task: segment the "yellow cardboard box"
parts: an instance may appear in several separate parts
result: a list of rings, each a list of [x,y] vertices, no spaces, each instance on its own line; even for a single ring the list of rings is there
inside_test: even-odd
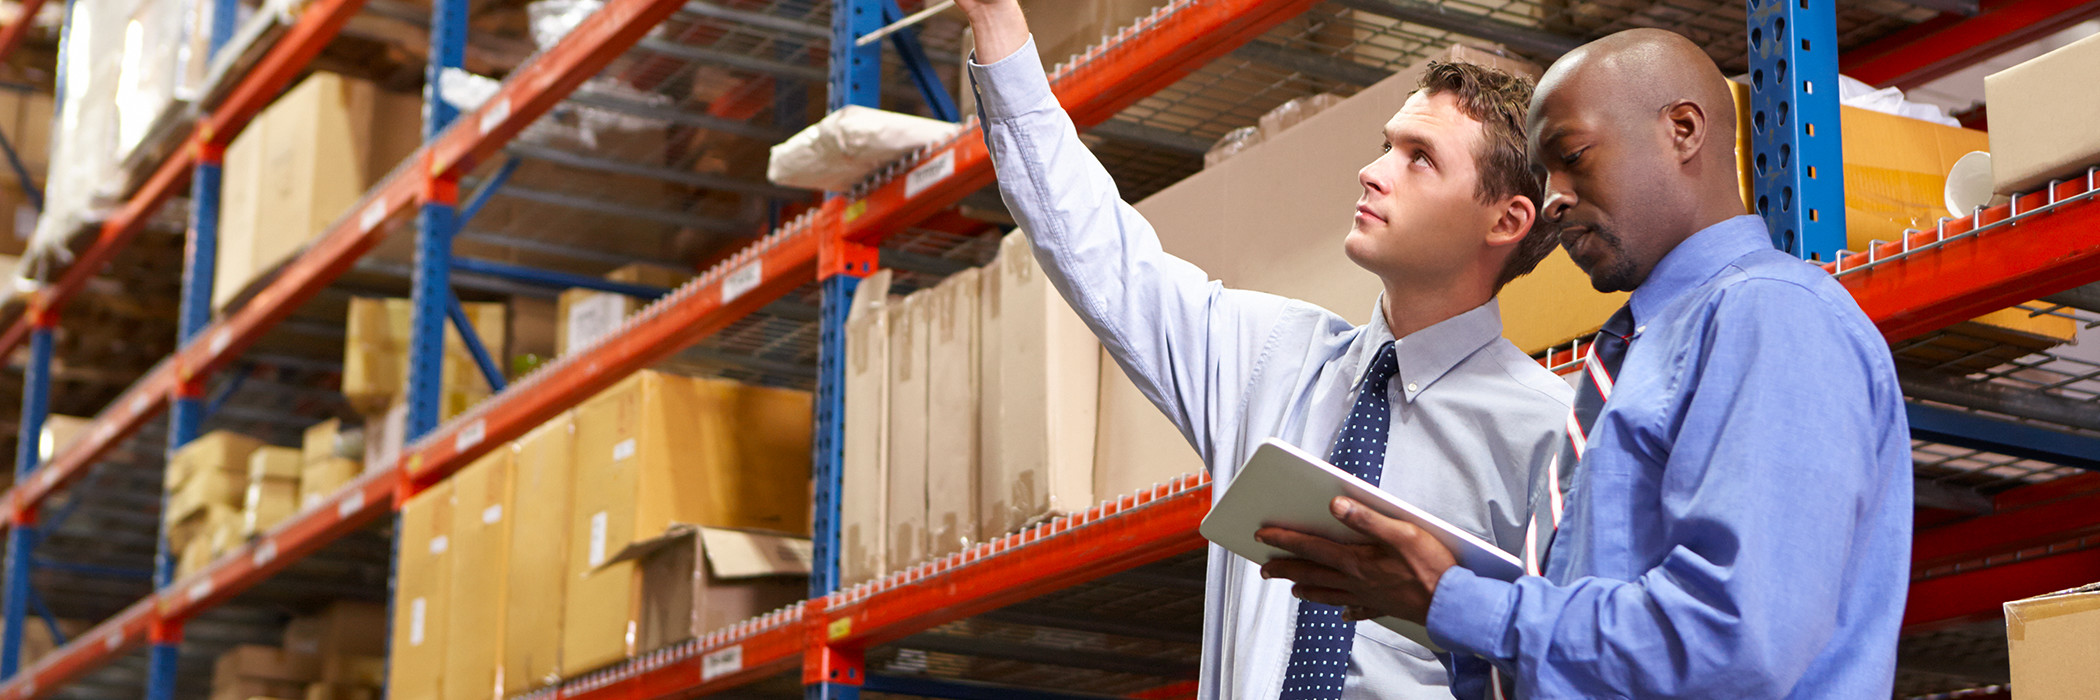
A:
[[[405,394],[408,377],[408,356],[411,339],[412,302],[406,299],[353,298],[349,308],[342,379],[342,392],[359,411],[368,415],[383,413]],[[447,322],[445,359],[442,368],[441,420],[456,416],[492,392],[456,329]],[[505,305],[493,303],[471,303],[463,305],[479,336],[494,357],[502,357],[507,312]]]
[[[410,499],[401,510],[391,653],[386,697],[399,700],[435,700],[442,697],[447,637],[446,619],[453,565],[449,537],[454,499],[452,482],[446,481]]]
[[[2100,667],[2092,662],[2100,656],[2100,583],[2071,590],[2005,603],[2011,681],[2022,699],[2069,699],[2090,697],[2093,689],[2100,686]]]
[[[454,561],[449,593],[443,697],[449,700],[502,700],[498,668],[503,657],[511,531],[515,516],[513,498],[514,451],[506,444],[475,461],[451,479],[455,500],[450,535]]]
[[[508,598],[503,623],[502,665],[503,691],[506,697],[542,688],[562,678],[560,658],[566,589],[574,571],[568,566],[574,453],[574,414],[566,412],[515,441],[513,492],[516,504],[508,555],[507,584]]]

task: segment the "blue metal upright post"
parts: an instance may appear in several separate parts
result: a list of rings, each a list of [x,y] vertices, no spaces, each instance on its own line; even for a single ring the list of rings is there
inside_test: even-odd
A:
[[[844,435],[845,322],[860,278],[840,273],[822,282],[817,388],[814,407],[813,470],[815,481],[813,511],[813,562],[809,583],[810,598],[829,595],[839,587],[840,565],[839,493],[841,489]]]
[[[879,42],[863,46],[856,46],[856,39],[883,27],[883,0],[834,0],[833,21],[830,60],[828,108],[833,111],[848,105],[879,106],[881,67],[881,47]]]
[[[1747,0],[1751,94],[1752,162],[1756,211],[1768,224],[1775,246],[1804,259],[1830,261],[1846,246],[1846,236],[1838,80],[1838,52],[1834,0]]]
[[[445,324],[452,292],[449,277],[452,266],[452,242],[457,229],[457,182],[432,182],[418,217],[417,239],[411,296],[412,306],[405,439],[412,442],[435,429],[439,423]],[[434,140],[458,114],[443,98],[441,77],[445,70],[462,65],[467,36],[467,0],[440,0],[432,5],[431,58],[427,73],[424,135],[426,142]]]
[[[0,613],[4,613],[4,630],[0,630],[0,678],[12,678],[20,668],[23,634],[30,595],[33,550],[39,535],[35,511],[15,513],[9,532],[5,566],[5,598]],[[31,338],[31,356],[25,374],[15,477],[16,483],[26,483],[38,466],[40,437],[47,412],[53,348],[51,311],[33,311],[38,317]]]

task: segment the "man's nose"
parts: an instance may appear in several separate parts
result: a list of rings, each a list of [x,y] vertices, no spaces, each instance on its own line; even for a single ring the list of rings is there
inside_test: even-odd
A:
[[[1556,186],[1549,181],[1545,205],[1541,209],[1541,219],[1545,222],[1559,222],[1565,215],[1577,202],[1576,196],[1570,191]]]
[[[1368,193],[1385,194],[1390,193],[1390,186],[1384,181],[1377,171],[1380,161],[1375,161],[1359,170],[1359,181]]]

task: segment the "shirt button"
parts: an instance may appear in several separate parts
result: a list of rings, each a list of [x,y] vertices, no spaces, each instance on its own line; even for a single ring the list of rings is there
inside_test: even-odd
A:
[[[1406,392],[1413,393],[1418,391],[1418,387],[1416,383],[1410,383],[1406,384]]]

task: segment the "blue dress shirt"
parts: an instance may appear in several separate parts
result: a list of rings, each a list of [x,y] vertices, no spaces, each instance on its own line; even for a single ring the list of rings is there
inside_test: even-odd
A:
[[[1891,696],[1896,644],[1909,577],[1912,510],[1911,443],[1888,345],[1846,291],[1824,271],[1773,249],[1761,219],[1741,215],[1697,232],[1667,255],[1629,300],[1637,331],[1566,498],[1567,511],[1549,550],[1544,575],[1504,583],[1454,569],[1442,578],[1427,619],[1431,637],[1451,650],[1479,655],[1514,676],[1521,694],[1533,698],[1885,698]],[[1455,687],[1480,689],[1481,681],[1460,676]]]

